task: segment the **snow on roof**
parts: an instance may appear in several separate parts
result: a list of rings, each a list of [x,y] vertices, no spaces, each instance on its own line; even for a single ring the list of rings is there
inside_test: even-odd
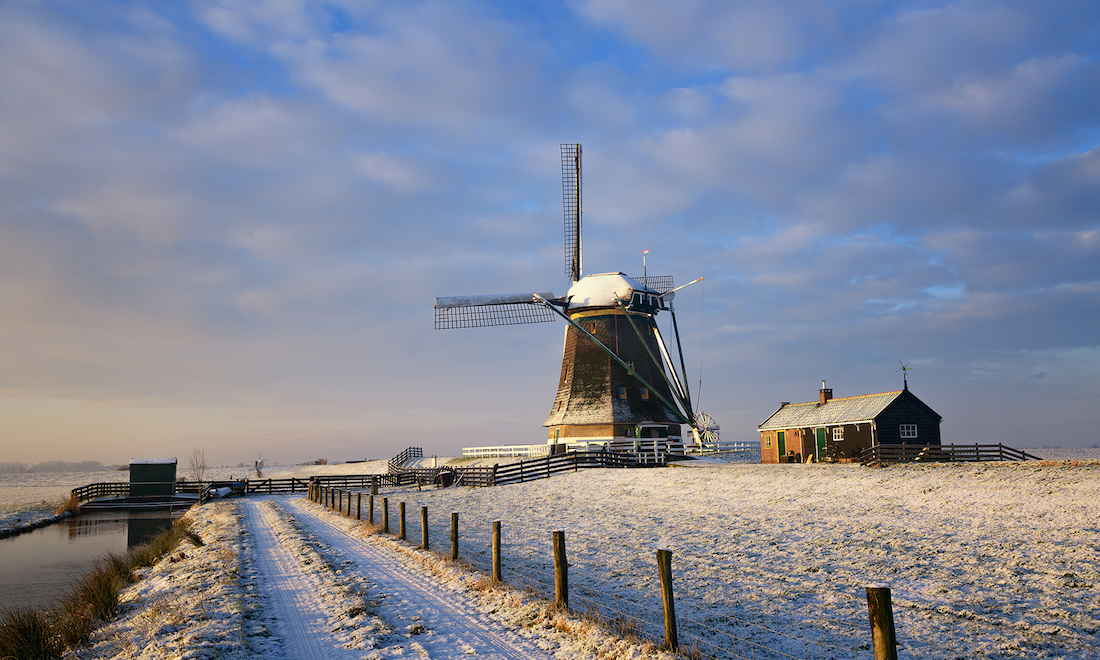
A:
[[[584,277],[573,285],[568,291],[566,295],[570,302],[568,306],[570,310],[587,307],[616,307],[616,300],[622,300],[629,301],[635,292],[658,296],[658,292],[620,272],[589,275]]]
[[[178,460],[174,457],[169,458],[131,458],[129,462],[130,465],[143,464],[176,464]]]
[[[832,399],[823,404],[817,401],[784,405],[757,427],[760,431],[810,427],[870,421],[876,417],[900,395],[902,391],[891,392]]]

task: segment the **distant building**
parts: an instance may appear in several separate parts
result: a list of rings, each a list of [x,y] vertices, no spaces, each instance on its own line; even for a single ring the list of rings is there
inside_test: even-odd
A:
[[[794,460],[839,461],[853,458],[866,448],[881,444],[921,446],[937,446],[941,444],[940,427],[942,417],[905,388],[898,391],[834,399],[832,389],[827,389],[823,380],[818,401],[794,404],[784,403],[759,426],[762,463],[790,462]]]

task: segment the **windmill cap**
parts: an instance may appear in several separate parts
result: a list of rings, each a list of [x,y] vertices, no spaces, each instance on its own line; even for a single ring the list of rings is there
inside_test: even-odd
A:
[[[589,307],[594,308],[617,307],[617,300],[630,301],[635,293],[656,296],[658,292],[620,272],[589,275],[576,282],[568,291],[569,309],[585,308]],[[670,299],[672,294],[667,294],[664,299]]]

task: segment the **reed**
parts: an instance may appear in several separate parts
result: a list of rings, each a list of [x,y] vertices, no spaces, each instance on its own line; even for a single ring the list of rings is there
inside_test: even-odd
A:
[[[97,561],[94,569],[77,581],[57,603],[48,608],[0,608],[0,658],[7,660],[29,660],[60,657],[67,649],[86,643],[98,625],[112,617],[117,609],[121,592],[133,580],[135,569],[151,566],[171,551],[184,539],[197,546],[203,545],[201,538],[189,529],[190,521],[179,520],[146,545],[135,548],[124,554],[111,553]]]

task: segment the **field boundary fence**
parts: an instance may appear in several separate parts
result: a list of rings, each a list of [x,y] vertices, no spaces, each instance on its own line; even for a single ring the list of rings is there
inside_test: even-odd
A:
[[[911,445],[904,443],[899,445],[881,444],[864,449],[858,457],[859,462],[866,466],[877,466],[893,463],[926,462],[964,462],[1041,460],[1038,456],[1001,444],[967,444]]]
[[[637,548],[631,557],[623,548],[608,550],[606,540],[564,530],[533,530],[526,526],[490,519],[473,510],[429,515],[427,498],[418,498],[416,492],[388,493],[386,497],[314,483],[308,496],[311,500],[340,514],[377,525],[396,538],[463,563],[493,579],[528,590],[552,602],[562,603],[561,582],[564,568],[568,610],[598,622],[616,634],[677,650],[686,657],[740,660],[877,660],[916,657],[936,660],[1042,658],[1093,660],[1100,658],[1100,639],[1053,634],[1014,622],[985,620],[981,617],[921,607],[905,598],[893,600],[891,589],[872,584],[829,593],[796,594],[784,583],[763,593],[747,591],[726,580],[713,579],[707,568],[716,558],[671,551],[670,585],[663,587],[656,554]],[[559,533],[565,541],[561,566],[555,558],[554,540]],[[673,607],[665,606],[665,593]],[[938,633],[928,636],[929,626]]]

